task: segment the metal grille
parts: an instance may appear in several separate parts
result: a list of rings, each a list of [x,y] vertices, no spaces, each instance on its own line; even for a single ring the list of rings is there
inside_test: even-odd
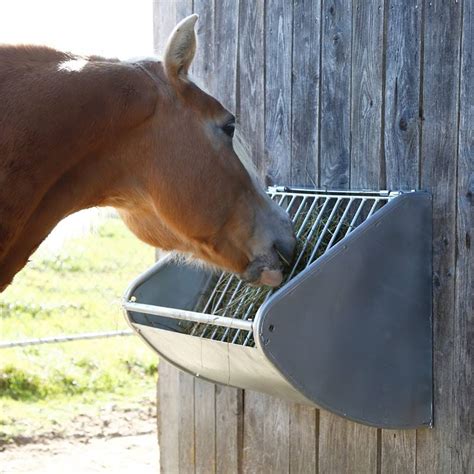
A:
[[[376,212],[392,197],[399,194],[383,191],[378,193],[370,192],[322,192],[274,187],[269,190],[269,196],[288,212],[293,221],[298,242],[295,260],[287,272],[284,284],[290,280],[314,262]],[[277,289],[251,287],[227,272],[216,276],[202,295],[194,311],[210,315],[252,322],[258,309]],[[179,324],[184,332],[199,337],[252,347],[255,343],[251,329],[238,329],[213,323],[209,324],[199,322],[183,321]]]

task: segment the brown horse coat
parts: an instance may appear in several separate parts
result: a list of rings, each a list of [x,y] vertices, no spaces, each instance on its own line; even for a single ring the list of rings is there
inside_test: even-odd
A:
[[[93,160],[118,134],[126,132],[142,122],[154,112],[156,84],[134,65],[96,57],[90,58],[81,70],[77,70],[86,60],[44,47],[30,46],[0,46],[0,276],[4,265],[12,258],[9,252],[19,243],[26,240],[26,236],[43,216],[42,208],[47,200],[68,199],[68,194],[80,192],[84,199],[79,208],[101,204],[101,196],[76,187],[77,175],[87,171],[85,162]],[[89,182],[90,190],[94,188],[93,183]]]
[[[220,103],[193,84],[186,75],[196,48],[194,28],[197,16],[192,15],[177,25],[169,40],[163,63],[153,60],[132,63],[95,57],[80,57],[43,47],[27,46],[0,46],[0,292],[5,288],[48,234],[62,218],[78,210],[94,206],[110,205],[117,208],[127,224],[138,237],[156,247],[188,253],[209,263],[234,272],[253,283],[277,285],[282,279],[279,254],[291,258],[295,243],[290,221],[253,181],[234,152],[231,139],[235,119]]]

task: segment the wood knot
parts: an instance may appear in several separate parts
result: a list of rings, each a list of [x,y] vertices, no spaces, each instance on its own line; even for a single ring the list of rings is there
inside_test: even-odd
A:
[[[402,117],[399,122],[399,126],[400,130],[405,131],[407,130],[408,126],[407,120],[406,119]]]

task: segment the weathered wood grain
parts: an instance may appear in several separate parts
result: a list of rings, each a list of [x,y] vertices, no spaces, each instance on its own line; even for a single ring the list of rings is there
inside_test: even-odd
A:
[[[474,396],[474,301],[473,297],[474,291],[473,271],[474,265],[472,246],[474,223],[474,54],[474,7],[473,2],[466,1],[463,8],[459,108],[458,166],[457,171],[457,201],[456,256],[454,324],[454,344],[453,349],[454,379],[453,402],[455,407],[454,426],[456,453],[452,462],[452,472],[474,473],[474,416],[473,412]]]
[[[382,115],[383,41],[384,6],[383,0],[371,0],[366,2],[354,3],[353,9],[352,82],[351,101],[352,105],[351,116],[351,185],[353,189],[367,188],[376,189],[383,184],[384,178],[381,179],[381,135]]]
[[[164,52],[165,47],[169,36],[176,24],[181,20],[192,13],[193,0],[177,0],[171,1],[153,0],[153,14],[154,36],[154,49],[155,53],[161,56]]]
[[[408,474],[416,472],[416,430],[382,430],[381,449],[381,472],[385,474]]]
[[[267,8],[265,14],[265,69],[272,72],[265,75],[265,167],[268,181],[274,184],[286,184],[291,176],[291,100],[292,40],[293,14],[292,3],[285,0],[276,0],[271,2],[271,7]]]
[[[460,42],[461,20],[461,3],[432,0],[424,3],[423,112],[421,163],[421,187],[433,192],[433,250],[434,286],[433,290],[434,380],[435,429],[431,430],[417,430],[417,470],[423,473],[443,473],[452,472],[452,460],[458,455],[455,443],[456,433],[454,433],[456,410],[454,405],[455,377],[453,371],[461,369],[454,367],[453,346],[455,338],[460,336],[454,329],[455,274],[456,172]]]
[[[263,451],[264,425],[263,419],[265,415],[266,400],[267,396],[263,394],[246,390],[244,394],[243,433],[243,441],[242,472],[245,474],[264,473],[266,468],[264,461]]]
[[[215,10],[213,1],[205,0],[194,0],[194,13],[199,14],[199,20],[196,25],[198,42],[198,51],[193,62],[190,72],[197,84],[205,90],[211,92],[213,89],[213,82],[218,79],[215,74],[214,67],[215,40],[214,35],[214,16]]]
[[[307,474],[316,473],[317,469],[319,433],[319,411],[306,406],[296,404],[290,406],[289,436],[290,444],[290,461],[289,472],[292,474]]]
[[[352,12],[350,3],[340,0],[323,0],[322,13],[321,58],[320,137],[319,159],[320,167],[320,185],[325,188],[334,189],[347,188],[349,184],[350,166],[350,113],[352,22]]]
[[[175,0],[172,2],[168,2],[170,3],[174,3],[175,7],[175,20],[176,24],[186,17],[192,14],[193,12],[193,6],[194,0]]]
[[[179,389],[179,371],[163,359],[159,361],[159,374],[157,390],[158,437],[160,452],[160,466],[161,472],[165,474],[178,472],[179,468],[179,401],[178,397]]]
[[[387,3],[386,14],[386,42],[385,57],[386,64],[384,130],[384,154],[386,174],[386,188],[396,190],[417,189],[419,181],[420,143],[421,128],[419,115],[420,105],[420,78],[422,1],[418,0],[411,8],[406,8],[406,3],[401,0],[391,0]],[[414,473],[416,469],[416,430],[381,430],[381,472],[386,473]]]
[[[292,185],[312,185],[317,187],[318,177],[319,115],[320,77],[321,0],[294,0],[293,5],[293,38],[291,104],[291,177],[290,181]]]
[[[239,21],[239,0],[221,0],[215,3],[215,27],[214,60],[212,70],[212,74],[215,78],[212,90],[213,95],[230,111],[235,114],[236,110],[237,60],[239,41],[239,33],[238,29]]]
[[[179,456],[179,474],[195,473],[195,443],[194,428],[195,424],[194,407],[194,377],[180,370],[178,372],[179,386],[178,391],[175,395],[178,400],[179,408],[179,415],[177,427],[179,432],[178,436]]]
[[[355,423],[349,422],[335,415],[329,415],[327,416],[321,416],[320,425],[319,450],[319,473],[324,474],[360,473],[362,474],[375,473],[377,469],[377,451],[373,448],[376,441],[376,430]],[[326,414],[322,410],[321,415]]]
[[[390,0],[386,13],[386,64],[384,134],[384,153],[387,182],[387,188],[392,189],[402,190],[417,189],[419,181],[419,164],[420,122],[419,116],[420,104],[420,76],[422,0],[418,0],[407,9],[404,0]]]
[[[228,387],[217,385],[216,388],[216,472],[225,474],[227,473],[231,474],[241,472],[242,468],[242,451],[243,429],[243,391]]]
[[[239,40],[237,90],[237,110],[239,134],[246,143],[246,147],[249,151],[253,161],[262,176],[264,172],[264,164],[263,160],[264,152],[265,115],[264,86],[264,2],[255,2],[251,0],[239,0]]]
[[[202,380],[196,379],[194,386],[194,403],[195,407],[194,411],[195,431],[195,467],[196,473],[212,473],[216,472],[216,426],[215,385]]]
[[[176,16],[176,6],[175,2],[166,2],[159,0],[153,0],[153,14],[154,36],[154,50],[156,54],[161,55],[163,54],[167,39],[175,24]]]
[[[277,398],[267,396],[265,400],[265,410],[259,414],[263,418],[264,434],[261,446],[263,451],[264,472],[279,474],[288,473],[290,464],[289,455],[289,416],[290,402]]]

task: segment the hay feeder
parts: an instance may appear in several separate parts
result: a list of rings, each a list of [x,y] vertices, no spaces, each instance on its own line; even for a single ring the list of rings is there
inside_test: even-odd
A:
[[[205,269],[184,265],[170,258],[161,260],[131,283],[124,297],[123,305],[130,325],[149,346],[180,369],[212,382],[263,392],[297,402],[323,408],[357,422],[383,428],[413,428],[432,425],[431,239],[432,235],[431,196],[423,192],[381,192],[324,191],[272,186],[268,193],[292,216],[299,241],[298,255],[288,273],[287,281],[277,290],[250,288],[230,274],[217,275]]]

